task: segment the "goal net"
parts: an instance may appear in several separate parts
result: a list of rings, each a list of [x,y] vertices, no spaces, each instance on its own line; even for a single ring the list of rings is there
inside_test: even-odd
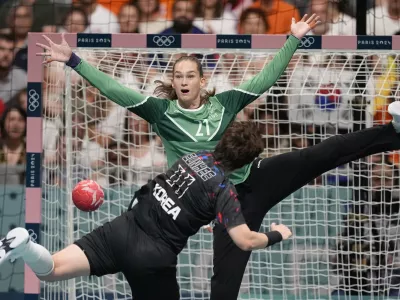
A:
[[[244,276],[239,299],[330,299],[334,294],[359,296],[392,295],[400,290],[399,275],[398,241],[400,234],[398,222],[399,203],[398,174],[399,158],[397,153],[385,153],[345,165],[320,176],[273,208],[265,218],[261,231],[268,231],[269,223],[276,222],[288,225],[294,234],[291,239],[267,249],[253,252]],[[56,62],[42,68],[40,61],[32,59],[29,66],[30,75],[31,89],[41,83],[43,151],[40,187],[42,192],[41,228],[39,241],[52,252],[56,252],[126,210],[134,191],[167,167],[162,144],[149,124],[106,98],[73,71]],[[397,97],[399,53],[391,49],[357,50],[356,43],[348,49],[337,50],[331,37],[324,37],[333,48],[308,50],[305,43],[312,41],[309,36],[295,54],[286,71],[272,88],[238,115],[238,119],[256,122],[261,128],[266,144],[263,156],[268,157],[314,145],[331,136],[390,122],[386,106]],[[175,47],[153,48],[132,45],[113,34],[113,48],[77,47],[76,35],[68,35],[68,39],[78,55],[119,82],[146,95],[151,95],[155,87],[154,80],[170,80],[173,61],[183,54],[197,55],[203,64],[208,88],[216,88],[217,93],[233,88],[255,75],[273,59],[287,37],[265,37],[265,43],[270,49],[245,49],[213,46],[191,47],[180,45]],[[183,299],[209,299],[210,281],[212,274],[212,235],[203,229],[190,240],[180,255],[177,275]],[[100,277],[84,277],[60,283],[44,283],[41,287],[41,299],[131,299],[130,288],[121,274]],[[87,178],[95,179],[105,190],[106,200],[100,209],[91,213],[80,212],[71,203],[71,190],[77,182]],[[32,45],[41,38],[33,33],[29,38]],[[341,41],[338,36],[335,44],[348,43],[348,39]],[[136,36],[137,41],[147,36]]]

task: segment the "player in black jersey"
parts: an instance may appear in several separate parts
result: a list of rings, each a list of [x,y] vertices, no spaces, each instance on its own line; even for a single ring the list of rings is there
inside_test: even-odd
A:
[[[232,123],[216,147],[214,152],[204,151],[183,156],[166,172],[157,176],[146,185],[136,192],[127,212],[91,232],[63,250],[52,256],[45,248],[31,241],[28,232],[23,228],[17,228],[9,232],[5,238],[0,241],[0,263],[7,259],[15,259],[21,257],[43,281],[58,281],[86,275],[102,276],[119,272],[123,273],[131,287],[134,299],[179,299],[179,289],[176,277],[177,256],[186,244],[189,237],[193,235],[203,226],[214,220],[225,227],[234,242],[240,249],[248,251],[263,248],[290,237],[291,233],[286,226],[272,224],[270,233],[251,232],[243,217],[235,188],[226,175],[231,172],[254,160],[262,151],[264,146],[259,132],[253,123]]]

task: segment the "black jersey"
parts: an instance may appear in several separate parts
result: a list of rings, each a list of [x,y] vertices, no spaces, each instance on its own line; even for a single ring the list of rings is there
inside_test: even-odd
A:
[[[132,208],[135,212],[135,218],[144,231],[151,235],[162,239],[174,248],[175,253],[179,253],[187,243],[188,238],[196,233],[203,225],[207,225],[213,220],[227,227],[237,226],[245,223],[240,207],[235,187],[225,175],[223,170],[218,165],[210,151],[187,154],[181,158],[166,172],[156,177],[136,193],[133,201],[138,203]]]

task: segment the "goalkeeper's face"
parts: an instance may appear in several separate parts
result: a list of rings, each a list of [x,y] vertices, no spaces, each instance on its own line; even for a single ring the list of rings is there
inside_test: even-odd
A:
[[[182,60],[174,65],[174,71],[173,76],[172,85],[176,92],[179,102],[184,105],[185,108],[195,108],[200,106],[200,93],[201,89],[205,87],[205,80],[200,74],[200,69],[199,71],[198,66],[195,62],[188,60]]]

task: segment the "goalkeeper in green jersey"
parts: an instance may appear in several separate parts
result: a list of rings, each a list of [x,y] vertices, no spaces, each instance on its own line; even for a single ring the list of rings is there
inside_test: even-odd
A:
[[[45,63],[55,61],[64,62],[97,88],[106,97],[148,121],[162,140],[166,151],[169,168],[180,156],[201,150],[213,150],[227,127],[244,107],[257,99],[277,81],[288,65],[302,38],[318,23],[318,17],[314,15],[309,18],[304,17],[300,22],[293,21],[291,28],[292,34],[270,63],[255,77],[233,89],[214,95],[204,92],[205,81],[201,64],[196,58],[185,56],[174,63],[172,83],[162,83],[156,89],[156,93],[159,97],[146,97],[122,85],[107,75],[101,72],[74,54],[63,36],[61,44],[56,44],[46,37],[48,44],[37,44],[47,52],[37,54],[45,57]],[[257,159],[231,175],[230,179],[234,183],[239,194],[239,199],[246,222],[252,230],[259,230],[266,213],[279,202],[321,174],[356,159],[380,152],[400,149],[400,141],[396,131],[400,129],[400,102],[394,102],[390,109],[396,121],[386,125],[380,126],[349,134],[335,136],[313,147],[264,159]],[[224,227],[215,224],[213,231],[214,237],[214,273],[211,286],[211,300],[226,300],[237,299],[242,279],[250,254],[238,248],[230,238]]]

